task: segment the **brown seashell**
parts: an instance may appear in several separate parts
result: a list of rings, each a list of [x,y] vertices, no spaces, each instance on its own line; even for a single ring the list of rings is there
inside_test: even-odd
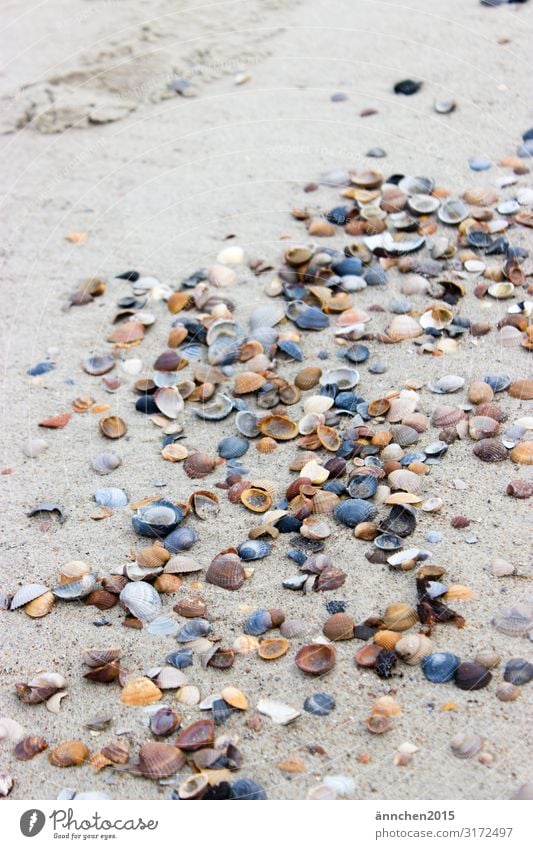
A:
[[[473,452],[481,461],[493,463],[501,462],[507,459],[508,453],[502,443],[495,439],[481,439],[474,445]]]
[[[114,661],[111,661],[100,666],[92,669],[88,672],[84,674],[84,678],[102,683],[109,683],[117,679],[120,674],[119,660]]]
[[[323,569],[319,575],[315,587],[316,591],[327,591],[337,589],[343,585],[344,585],[346,578],[346,573],[332,564],[330,564]]]
[[[55,597],[52,592],[48,591],[34,599],[24,606],[24,612],[32,618],[40,618],[50,613],[55,602]]]
[[[509,387],[507,391],[512,398],[518,398],[522,401],[533,401],[533,380],[523,380],[515,380]]]
[[[187,329],[183,326],[179,326],[170,329],[167,340],[167,344],[168,348],[177,348],[187,338],[188,334]]]
[[[30,760],[35,756],[48,748],[48,742],[43,737],[37,736],[28,736],[19,741],[15,747],[14,753],[17,760],[24,761]]]
[[[301,671],[307,674],[314,675],[321,675],[326,673],[334,667],[336,659],[336,651],[333,646],[318,643],[304,645],[297,653],[295,659],[296,664]]]
[[[107,648],[103,649],[97,648],[91,648],[89,649],[83,649],[81,658],[83,663],[93,668],[95,668],[112,661],[119,660],[122,653],[120,648]]]
[[[154,587],[159,593],[170,594],[178,592],[183,584],[183,580],[178,575],[163,573],[156,578],[154,582]]]
[[[368,414],[372,417],[380,417],[385,415],[389,410],[391,405],[391,401],[387,398],[382,398],[372,401],[368,406]]]
[[[183,599],[176,604],[173,609],[178,614],[187,618],[205,618],[207,613],[207,606],[204,600],[198,596],[193,598],[187,598]]]
[[[196,452],[189,455],[184,461],[183,466],[184,470],[188,477],[193,479],[198,478],[202,478],[211,473],[217,464],[216,460],[204,452]]]
[[[258,652],[259,657],[265,660],[275,660],[285,655],[290,647],[288,640],[281,638],[268,638],[263,640],[259,643]]]
[[[358,539],[362,539],[366,541],[372,541],[375,539],[379,532],[378,526],[371,522],[362,522],[355,526],[354,531],[354,536]]]
[[[124,436],[127,431],[126,423],[118,416],[107,416],[99,421],[99,427],[102,434],[109,439],[118,439]]]
[[[533,465],[533,441],[526,441],[516,445],[511,452],[511,460],[515,463],[523,465]]]
[[[179,726],[181,722],[181,718],[177,712],[171,707],[163,707],[150,717],[150,729],[155,736],[167,736],[175,731]]]
[[[316,432],[320,443],[327,451],[336,452],[339,448],[341,444],[341,437],[334,428],[325,425],[319,424]]]
[[[228,496],[228,500],[232,503],[236,504],[240,503],[241,496],[242,492],[251,487],[251,481],[247,480],[245,481],[241,480],[231,485],[227,492]]]
[[[375,644],[389,651],[394,650],[396,645],[401,638],[400,634],[394,631],[388,630],[380,630],[375,634],[373,639]]]
[[[492,387],[484,381],[480,380],[475,380],[470,385],[468,391],[468,400],[475,404],[488,403],[492,401],[494,394]]]
[[[465,412],[454,406],[440,406],[435,409],[431,418],[431,423],[436,427],[447,427],[455,425],[460,421],[465,418]]]
[[[256,513],[263,513],[270,509],[272,502],[272,497],[266,490],[255,487],[250,487],[241,492],[240,499],[241,503],[249,510]]]
[[[351,616],[345,613],[337,613],[330,616],[325,622],[322,630],[324,635],[331,641],[336,641],[352,639],[354,636],[355,623]]]
[[[279,441],[294,439],[298,436],[298,425],[286,416],[276,415],[269,415],[259,420],[257,425],[259,430],[264,436],[268,436]]]
[[[266,382],[266,378],[262,376],[262,375],[252,371],[248,371],[240,373],[236,376],[233,391],[234,395],[238,396],[255,392],[263,386]]]
[[[392,727],[392,720],[390,716],[375,713],[377,714],[372,714],[366,719],[365,724],[368,731],[375,734],[380,734],[389,731]]]
[[[475,658],[476,663],[481,665],[488,669],[492,669],[497,667],[501,661],[501,656],[494,651],[490,649],[481,649],[477,654]]]
[[[205,669],[207,666],[222,670],[227,670],[233,666],[235,659],[235,651],[231,648],[221,648],[215,645],[214,647],[201,658]]]
[[[486,416],[474,416],[469,419],[468,424],[469,433],[472,438],[476,440],[491,438],[497,434],[499,430],[499,424],[496,420]]]
[[[129,706],[145,706],[158,701],[162,698],[163,694],[161,690],[147,677],[140,677],[128,681],[123,688],[120,697],[121,702]]]
[[[314,514],[331,514],[341,499],[335,493],[323,490],[318,490],[312,499],[312,509]]]
[[[89,755],[89,750],[84,742],[77,740],[67,741],[62,743],[49,753],[48,758],[49,762],[54,766],[63,768],[77,766],[83,763]]]
[[[264,437],[255,442],[255,449],[261,453],[270,453],[276,450],[278,446],[277,442],[273,438],[269,437]]]
[[[115,741],[101,749],[101,754],[108,759],[110,763],[122,765],[127,763],[129,759],[129,747],[126,743],[119,741]]]
[[[174,349],[166,349],[156,360],[153,367],[155,371],[163,371],[168,372],[180,370],[184,368],[188,364],[188,360],[181,355]]]
[[[194,751],[214,744],[214,734],[215,726],[212,720],[203,719],[193,723],[181,731],[176,741],[176,746],[185,751]]]
[[[506,488],[506,494],[512,497],[523,499],[530,498],[533,494],[533,481],[516,479],[509,483]]]
[[[167,301],[167,306],[172,315],[188,308],[191,300],[189,294],[183,291],[176,291],[170,295]]]
[[[406,603],[402,602],[397,602],[391,604],[387,607],[383,616],[383,623],[385,628],[394,631],[403,631],[408,629],[419,621],[418,613],[413,607]]]
[[[496,693],[496,697],[501,701],[507,702],[510,701],[515,701],[521,694],[521,689],[520,687],[509,682],[502,682],[497,688]]]
[[[145,334],[145,328],[143,324],[134,320],[121,323],[108,337],[108,341],[116,343],[120,346],[128,346],[143,339]]]
[[[478,206],[490,206],[494,204],[498,201],[498,196],[492,189],[479,186],[466,189],[463,195],[464,200],[473,205]]]
[[[245,580],[245,573],[240,559],[236,553],[232,551],[224,551],[215,556],[207,570],[205,578],[206,582],[228,590],[238,590],[243,584]]]
[[[324,219],[313,219],[308,224],[308,233],[313,236],[320,237],[329,237],[334,236],[336,231],[334,226]]]
[[[360,648],[355,654],[354,659],[357,665],[367,668],[372,668],[376,666],[377,659],[381,651],[383,650],[381,646],[373,643],[367,643]]]
[[[189,505],[197,517],[203,521],[215,519],[219,512],[220,507],[218,498],[216,494],[208,491],[195,491],[190,497]]]
[[[152,545],[143,549],[136,554],[136,561],[141,567],[149,569],[156,569],[165,565],[172,555],[164,547],[159,540]]]
[[[139,752],[139,764],[134,768],[134,773],[139,774],[147,778],[156,779],[166,778],[179,772],[185,764],[186,758],[183,752],[171,744],[155,742],[150,742],[143,745]]]
[[[189,454],[189,452],[187,448],[179,443],[172,443],[163,447],[161,451],[161,456],[166,460],[170,462],[179,462],[187,458]]]
[[[497,404],[489,402],[477,406],[476,411],[476,415],[481,416],[486,416],[500,422],[504,422],[508,417],[507,413],[500,408]]]
[[[295,378],[295,385],[300,389],[305,391],[315,387],[317,385],[322,374],[322,370],[318,367],[314,366],[307,366],[299,371]]]
[[[117,595],[105,589],[96,589],[83,600],[86,605],[91,605],[96,607],[100,610],[104,610],[111,609],[118,601]]]

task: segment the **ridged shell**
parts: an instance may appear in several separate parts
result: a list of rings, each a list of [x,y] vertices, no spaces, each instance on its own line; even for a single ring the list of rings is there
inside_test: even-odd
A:
[[[136,562],[142,567],[150,569],[156,569],[163,566],[167,563],[171,556],[161,543],[158,542],[142,550],[136,554]]]
[[[134,770],[146,778],[157,779],[166,778],[176,774],[181,770],[185,763],[185,755],[179,749],[172,745],[164,743],[150,742],[143,745],[139,752],[139,764]]]
[[[493,616],[492,623],[497,630],[509,636],[523,636],[533,629],[533,607],[528,604],[518,604],[516,605],[499,608]]]
[[[415,338],[423,334],[423,330],[419,323],[408,315],[404,314],[395,316],[387,328],[387,334],[389,338],[396,342],[409,339]]]
[[[420,476],[406,469],[399,469],[391,472],[388,476],[388,480],[394,490],[396,489],[404,491],[408,493],[417,494],[421,491],[421,480]]]
[[[221,552],[212,560],[206,574],[205,578],[206,582],[228,590],[238,590],[243,584],[245,580],[245,573],[240,558],[236,553],[230,552]]]
[[[160,614],[161,610],[161,600],[157,592],[152,585],[142,581],[128,583],[121,592],[119,598],[124,605],[134,616],[144,623],[150,622]]]
[[[370,521],[377,515],[377,509],[367,501],[362,499],[347,499],[338,504],[334,511],[334,515],[337,520],[349,527],[354,527],[361,522]]]
[[[21,587],[15,594],[11,602],[10,609],[14,610],[29,603],[42,596],[49,591],[47,587],[41,584],[33,583],[35,584],[27,584]]]
[[[431,423],[436,427],[440,428],[453,426],[463,419],[465,418],[465,412],[457,407],[453,406],[439,406],[434,411],[431,417]]]
[[[180,615],[186,618],[202,618],[206,616],[207,608],[205,601],[201,598],[197,597],[195,598],[185,598],[177,602],[173,609]]]
[[[389,651],[395,650],[396,645],[402,639],[399,633],[389,630],[380,630],[375,634],[373,639],[375,644]]]
[[[176,745],[181,749],[185,751],[195,751],[201,748],[205,748],[214,742],[214,724],[212,720],[201,719],[188,726],[181,731],[176,741]]]
[[[84,575],[78,580],[55,587],[52,590],[55,596],[66,601],[78,600],[87,596],[98,587],[98,575],[95,573],[89,573]]]
[[[323,627],[323,633],[330,641],[338,641],[352,639],[354,636],[355,623],[351,616],[345,613],[335,613],[326,620]]]
[[[265,377],[252,371],[239,373],[235,379],[233,394],[237,396],[243,395],[255,392],[261,388],[266,382]]]
[[[213,471],[216,465],[216,460],[212,457],[204,452],[196,452],[189,455],[184,461],[183,466],[184,470],[188,477],[192,479],[203,478]]]
[[[37,736],[28,736],[19,741],[15,747],[14,753],[16,760],[25,761],[31,760],[35,756],[48,748],[48,742],[43,737]]]
[[[434,683],[444,683],[450,681],[453,677],[460,661],[456,656],[448,652],[439,652],[426,655],[422,660],[421,664],[424,675],[430,681]]]
[[[418,622],[419,618],[416,610],[408,604],[403,602],[396,602],[390,604],[386,609],[383,618],[383,624],[388,630],[397,631],[403,631],[408,629]]]
[[[147,677],[141,677],[130,680],[126,683],[121,692],[120,701],[129,706],[144,706],[155,703],[161,699],[163,695],[162,691]]]
[[[481,461],[493,463],[505,461],[507,459],[508,453],[502,443],[495,439],[481,439],[474,445],[473,452]]]
[[[293,421],[287,417],[278,415],[271,415],[263,418],[258,421],[258,429],[264,436],[268,436],[280,441],[294,439],[298,434],[298,425]]]

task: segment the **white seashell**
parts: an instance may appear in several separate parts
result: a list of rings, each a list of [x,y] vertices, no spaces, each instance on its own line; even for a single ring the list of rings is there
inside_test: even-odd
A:
[[[255,308],[250,316],[249,322],[253,337],[253,331],[261,327],[273,327],[281,321],[285,316],[285,312],[283,308],[277,304],[273,303],[269,303]]]
[[[29,458],[36,458],[49,448],[46,440],[39,438],[30,438],[26,439],[22,445],[22,450],[25,456]]]
[[[176,697],[177,701],[188,706],[194,706],[199,703],[201,696],[199,688],[194,685],[185,685],[177,692]]]
[[[518,419],[515,423],[517,426],[525,428],[527,430],[533,430],[533,416],[526,416]]]
[[[442,499],[436,496],[428,497],[420,506],[420,510],[421,509],[425,512],[437,512],[442,508],[444,503]]]
[[[158,616],[149,623],[147,627],[147,631],[152,634],[159,635],[175,636],[178,632],[181,626],[179,622],[167,616]]]
[[[17,721],[8,717],[0,717],[0,740],[5,739],[11,742],[16,742],[24,736],[24,729]]]
[[[184,409],[184,401],[178,389],[174,386],[158,388],[153,397],[155,404],[162,414],[171,419],[175,419]]]
[[[344,775],[327,776],[323,781],[323,784],[334,791],[338,795],[343,796],[347,796],[355,792],[355,782],[351,777]]]
[[[310,434],[317,430],[318,425],[325,423],[325,414],[311,413],[303,416],[298,425],[299,434],[306,435]]]
[[[222,249],[217,256],[217,263],[224,265],[238,265],[243,263],[245,258],[244,250],[240,247],[235,245],[236,246],[230,246]]]
[[[234,285],[237,280],[237,275],[232,269],[220,264],[215,264],[209,268],[208,275],[209,283],[216,287],[228,287]]]
[[[309,478],[313,484],[317,485],[325,482],[329,476],[328,470],[321,466],[316,461],[312,460],[303,467],[299,476]]]
[[[394,490],[401,490],[408,493],[417,494],[421,491],[421,477],[415,473],[410,471],[407,469],[399,469],[391,472],[388,476],[388,480]]]
[[[304,413],[324,413],[332,407],[334,402],[334,399],[328,396],[322,395],[314,395],[305,399],[303,407]]]
[[[102,452],[94,457],[91,462],[92,469],[99,475],[106,475],[118,468],[121,464],[121,458],[113,452],[108,451],[106,452]]]
[[[351,389],[359,383],[360,377],[359,372],[355,369],[348,367],[341,367],[323,373],[320,378],[320,385],[325,386],[329,384],[336,384],[341,391]]]
[[[118,508],[126,506],[128,503],[128,497],[122,489],[114,487],[99,488],[95,493],[94,498],[97,504],[113,508]]]
[[[24,585],[16,592],[11,602],[10,609],[14,610],[41,596],[45,593],[49,591],[49,588],[41,584],[35,583]]]
[[[520,205],[524,206],[533,205],[533,188],[523,188],[517,190],[516,195],[516,199]]]
[[[121,369],[127,374],[131,376],[135,376],[139,374],[143,367],[143,363],[141,359],[137,358],[131,358],[122,361],[121,365]]]
[[[474,731],[466,730],[455,735],[451,741],[450,746],[453,754],[457,757],[463,759],[467,759],[472,757],[478,753],[483,745],[484,739]]]
[[[258,702],[257,707],[259,712],[270,717],[275,724],[286,725],[294,721],[297,717],[301,715],[299,711],[289,705],[273,700],[267,699],[263,699]]]
[[[50,672],[43,672],[34,677],[28,682],[28,686],[34,688],[40,688],[44,689],[49,688],[55,688],[60,689],[66,687],[66,679],[60,673]]]
[[[395,566],[400,565],[405,562],[411,560],[417,560],[420,556],[420,555],[426,553],[422,550],[417,548],[412,548],[404,550],[395,553],[387,558],[387,562],[391,565]]]
[[[135,617],[144,623],[149,623],[159,615],[161,608],[161,600],[157,592],[152,585],[142,581],[130,583],[124,587],[119,596],[120,600],[132,614]]]
[[[159,671],[155,677],[153,677],[154,682],[161,690],[170,689],[175,689],[184,687],[187,683],[187,679],[184,673],[180,670],[170,666],[164,666]]]
[[[60,690],[51,696],[46,702],[46,709],[52,713],[57,714],[60,712],[62,699],[68,695],[67,690]]]
[[[457,375],[445,375],[435,382],[428,384],[428,388],[434,393],[441,394],[453,393],[464,387],[465,379]]]

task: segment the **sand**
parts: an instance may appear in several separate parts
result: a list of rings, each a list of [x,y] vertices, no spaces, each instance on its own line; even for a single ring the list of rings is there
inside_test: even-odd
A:
[[[132,532],[128,507],[101,523],[90,520],[97,486],[123,486],[132,501],[156,494],[153,481],[166,480],[166,496],[183,501],[200,484],[160,458],[158,430],[134,410],[129,377],[113,397],[79,368],[82,355],[104,352],[117,298],[129,293],[129,285],[113,276],[132,267],[172,284],[214,261],[224,239],[233,234],[249,255],[277,264],[288,240],[303,241],[306,231],[288,212],[309,202],[302,188],[328,167],[382,167],[385,172],[428,174],[453,191],[492,183],[502,170],[473,175],[466,161],[475,154],[495,161],[515,152],[521,133],[533,122],[526,98],[531,5],[485,8],[475,0],[414,0],[409,4],[376,0],[225,2],[203,5],[161,0],[59,0],[38,6],[16,0],[3,4],[3,33],[8,57],[0,80],[4,211],[2,296],[4,363],[2,466],[13,472],[2,477],[2,588],[9,593],[28,580],[54,585],[62,563],[78,558],[105,572],[124,563],[139,542]],[[232,718],[222,730],[239,734],[244,763],[240,774],[262,783],[270,798],[301,799],[326,775],[345,774],[356,782],[352,798],[506,799],[529,777],[526,747],[527,688],[518,702],[505,704],[494,697],[502,667],[489,688],[474,694],[426,682],[419,668],[401,667],[402,676],[387,682],[353,667],[354,642],[339,644],[337,667],[322,682],[303,678],[293,664],[294,649],[274,665],[239,657],[231,673],[187,671],[205,696],[229,682],[241,687],[254,707],[260,697],[275,698],[301,709],[305,697],[319,689],[335,694],[338,708],[325,719],[304,714],[291,727],[276,727],[265,716],[259,733],[246,729],[242,717]],[[144,711],[122,706],[117,686],[84,682],[78,653],[83,646],[120,645],[125,667],[137,673],[162,663],[174,640],[123,628],[119,608],[109,612],[110,628],[95,628],[98,610],[61,602],[42,622],[2,611],[3,667],[0,715],[16,718],[28,733],[44,735],[52,744],[78,737],[99,749],[125,728],[133,752],[148,736]],[[411,544],[424,546],[428,530],[444,534],[431,559],[446,567],[449,580],[473,587],[475,599],[457,604],[468,621],[464,630],[440,626],[434,645],[471,659],[481,647],[493,647],[504,659],[529,655],[529,641],[498,634],[489,622],[498,605],[523,599],[528,587],[523,578],[493,578],[489,566],[498,555],[525,571],[527,504],[503,496],[507,480],[528,474],[507,463],[494,466],[476,462],[469,439],[453,446],[425,483],[425,492],[442,495],[445,505],[440,514],[422,514]],[[386,359],[388,372],[373,377],[363,365],[360,392],[370,398],[402,386],[407,376],[429,380],[450,372],[472,379],[490,371],[525,376],[526,352],[499,347],[494,332],[477,340],[465,337],[455,354],[437,358],[418,356],[413,345],[372,345],[373,359]],[[280,580],[296,571],[284,555],[289,542],[283,537],[238,595],[202,586],[215,629],[229,644],[241,630],[246,606],[281,606],[289,616],[306,616],[319,634],[326,615],[321,593],[303,597],[282,589]],[[66,773],[50,766],[45,754],[28,763],[17,763],[7,742],[1,742],[1,764],[17,781],[11,798],[54,799],[63,787],[107,792],[113,799],[166,798],[170,789],[146,780],[94,773],[88,765]],[[356,620],[381,612],[391,600],[415,601],[413,574],[394,573],[363,558],[368,546],[337,525],[326,550],[348,573],[346,585],[331,596],[347,599]],[[42,417],[70,409],[73,398],[88,393],[128,421],[128,436],[116,446],[124,464],[111,476],[100,479],[89,470],[90,458],[110,446],[99,434],[95,414],[76,415],[64,430],[44,434],[50,447],[38,460],[25,459],[20,447],[25,437],[42,435],[36,424]],[[244,540],[254,518],[223,499],[216,530],[192,520],[201,537],[192,552],[204,564],[219,550]],[[58,715],[18,702],[13,687],[43,669],[60,671],[68,678],[68,694]],[[390,733],[371,737],[363,726],[373,698],[392,689],[403,711]],[[281,493],[289,479],[290,448],[262,457],[252,448],[245,459],[256,476],[275,480]],[[449,751],[450,738],[467,727],[484,736],[493,764],[456,760]],[[137,352],[148,369],[163,346],[170,320],[163,302],[151,306],[158,320]],[[264,299],[262,278],[245,274],[231,292],[239,320]],[[234,432],[230,419],[217,428],[186,417],[187,444],[214,451],[220,435]],[[108,280],[106,295],[87,307],[62,311],[69,293],[89,276]],[[42,500],[64,504],[68,519],[45,530],[26,512]],[[494,323],[505,313],[506,304],[465,297],[461,314]],[[357,305],[386,304],[400,291],[396,275],[386,289],[368,289],[356,296]],[[319,349],[334,351],[330,331],[304,339],[306,362],[315,363]],[[393,82],[408,77],[425,81],[415,98],[393,96]],[[405,740],[420,747],[409,767],[393,767],[394,751]],[[96,716],[113,716],[111,729],[92,739],[84,724]],[[286,775],[276,765],[291,754],[304,758],[305,772]],[[435,115],[431,103],[436,98],[456,98],[459,108],[449,116]],[[25,370],[50,356],[56,370],[32,380]],[[505,396],[501,401],[511,420],[525,414],[527,404]],[[323,189],[311,199],[325,210],[339,197],[335,189]],[[175,74],[192,82],[184,97],[166,89]],[[449,519],[460,512],[473,520],[468,531],[452,530]],[[364,152],[378,144],[388,152],[385,160],[367,160]],[[429,412],[437,401],[425,389],[419,409]],[[375,313],[371,328],[384,329],[390,314]],[[71,231],[88,234],[81,246],[64,240]],[[183,710],[184,723],[198,717],[197,709]],[[345,102],[330,102],[337,90],[348,94]],[[528,244],[523,227],[512,243]],[[369,106],[379,110],[373,117],[358,117]],[[215,473],[204,481],[209,489],[222,475]],[[242,86],[234,83],[239,72],[250,74]],[[477,544],[465,543],[467,533],[476,533]],[[341,236],[327,242],[342,248]]]

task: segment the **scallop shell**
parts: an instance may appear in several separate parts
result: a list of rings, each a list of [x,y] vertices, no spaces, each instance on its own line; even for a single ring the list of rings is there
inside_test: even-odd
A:
[[[397,631],[403,631],[408,629],[418,622],[419,618],[416,610],[408,604],[403,602],[396,602],[390,604],[386,609],[383,618],[383,624],[388,630]]]
[[[533,607],[529,604],[518,604],[516,605],[499,608],[493,616],[492,623],[497,630],[509,636],[525,636],[533,627]]]
[[[457,407],[453,406],[439,406],[434,411],[431,417],[431,423],[436,427],[440,427],[440,428],[453,426],[463,419],[465,418],[465,412]]]
[[[206,582],[228,590],[238,590],[243,584],[245,580],[245,573],[240,559],[236,553],[229,551],[218,553],[210,564],[205,577]]]
[[[10,609],[14,610],[35,600],[49,592],[49,588],[41,584],[34,583],[23,585],[15,594],[11,602]]]
[[[144,623],[149,623],[159,615],[161,611],[161,600],[159,595],[152,585],[142,581],[135,581],[137,582],[128,583],[121,592],[119,597],[124,606],[129,610],[132,615]]]
[[[468,422],[468,429],[471,437],[476,440],[485,439],[489,439],[497,434],[500,426],[497,421],[487,416],[472,416]]]
[[[120,701],[129,706],[146,706],[158,701],[162,698],[163,694],[161,690],[147,677],[141,677],[129,680],[123,688],[120,695]]]
[[[172,745],[164,743],[152,742],[143,744],[139,752],[139,763],[135,768],[134,772],[151,779],[162,779],[176,774],[181,770],[185,763],[185,755],[179,749]]]
[[[354,634],[355,623],[351,616],[345,613],[335,613],[328,618],[324,624],[323,629],[323,634],[331,641],[347,640],[353,638]]]
[[[48,758],[51,765],[63,768],[67,767],[78,766],[84,762],[89,755],[89,750],[84,742],[77,740],[67,741],[62,743],[49,753]]]
[[[475,445],[472,452],[480,459],[485,462],[501,462],[507,459],[508,453],[502,443],[495,439],[480,439]]]
[[[181,554],[176,554],[167,562],[164,568],[164,573],[169,574],[183,574],[200,571],[203,569],[202,565],[196,561],[193,557]]]

